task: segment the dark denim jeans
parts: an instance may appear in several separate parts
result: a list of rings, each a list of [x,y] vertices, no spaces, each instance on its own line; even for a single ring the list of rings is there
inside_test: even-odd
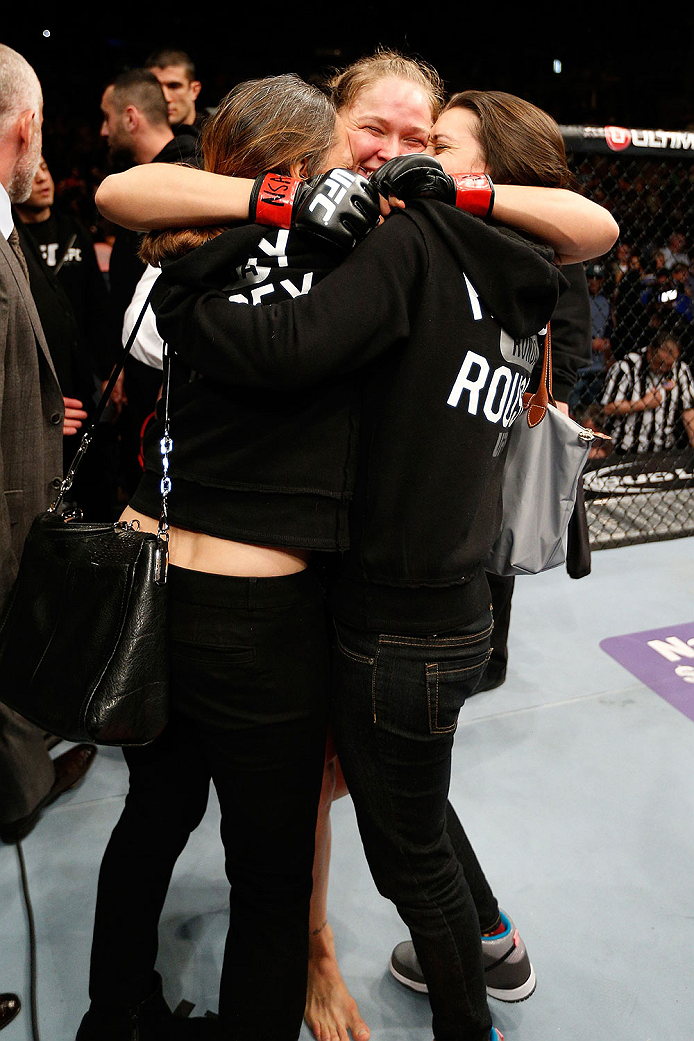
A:
[[[472,624],[437,636],[409,636],[368,633],[337,623],[333,675],[335,736],[339,757],[351,793],[367,859],[379,893],[392,900],[410,931],[428,986],[436,1041],[488,1041],[492,1022],[487,1002],[481,950],[479,916],[465,873],[454,849],[447,828],[451,754],[459,712],[467,696],[473,692],[488,660],[492,623],[489,610]]]
[[[230,925],[223,961],[219,1008],[224,1041],[294,1041],[299,1035],[304,1010],[308,953],[308,920],[316,817],[323,767],[329,687],[329,655],[321,584],[309,570],[282,578],[244,579],[170,570],[172,715],[167,729],[151,746],[125,751],[131,782],[124,809],[107,847],[100,872],[90,976],[90,998],[102,1007],[127,1009],[151,992],[158,942],[158,922],[176,859],[205,812],[211,779],[219,796],[227,876],[230,882]]]

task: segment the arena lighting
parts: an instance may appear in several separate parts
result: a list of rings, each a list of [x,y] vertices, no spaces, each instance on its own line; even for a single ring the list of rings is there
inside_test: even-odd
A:
[[[42,33],[42,36],[47,39],[51,36],[51,31],[48,29],[44,29]]]
[[[558,59],[553,59],[553,72],[556,74],[561,74],[562,70],[562,62]]]

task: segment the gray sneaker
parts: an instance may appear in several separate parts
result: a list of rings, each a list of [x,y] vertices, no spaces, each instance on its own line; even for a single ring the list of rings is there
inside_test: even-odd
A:
[[[489,937],[482,937],[483,963],[488,996],[507,1002],[519,1002],[531,996],[536,986],[536,978],[523,941],[512,921],[504,912],[500,912],[505,929],[503,933]],[[399,982],[413,990],[423,993],[428,991],[412,942],[404,941],[394,947],[389,964],[390,972]]]

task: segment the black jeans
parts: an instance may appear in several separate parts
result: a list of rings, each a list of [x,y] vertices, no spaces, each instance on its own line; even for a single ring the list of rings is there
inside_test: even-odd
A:
[[[338,623],[333,675],[335,736],[339,757],[353,800],[366,856],[379,893],[392,900],[410,931],[428,987],[436,1041],[488,1041],[492,1022],[487,1002],[480,939],[480,919],[465,874],[448,833],[448,797],[452,747],[459,711],[467,696],[475,690],[489,655],[492,614],[488,611],[473,624],[441,635],[416,637],[362,632]]]
[[[124,751],[131,778],[123,812],[108,844],[100,871],[90,977],[90,997],[94,1003],[115,1009],[132,1006],[151,992],[157,949],[158,922],[176,859],[205,812],[211,778],[219,796],[227,876],[230,883],[230,925],[223,961],[219,1009],[224,1041],[296,1041],[301,1027],[305,1000],[308,951],[308,921],[316,816],[322,776],[328,707],[329,658],[322,590],[311,570],[281,578],[245,579],[169,569],[172,711],[166,731],[148,747]]]
[[[449,802],[446,809],[446,830],[455,855],[463,870],[479,919],[480,933],[490,931],[499,924],[500,914],[498,902],[479,862],[476,854],[453,807]]]
[[[506,672],[508,659],[508,641],[512,599],[515,586],[515,576],[498,576],[487,572],[487,577],[492,599],[492,607],[494,619],[494,628],[491,644],[491,657],[487,666],[485,678],[496,679],[504,678]]]

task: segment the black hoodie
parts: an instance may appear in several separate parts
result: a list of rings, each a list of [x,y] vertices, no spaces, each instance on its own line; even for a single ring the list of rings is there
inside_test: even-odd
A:
[[[218,379],[201,359],[194,380],[180,384],[178,364],[176,386],[171,395],[173,449],[170,471],[174,486],[169,502],[171,524],[223,538],[273,545],[337,551],[348,546],[348,508],[354,481],[359,400],[357,378],[328,377],[309,389],[244,385]],[[306,292],[337,265],[344,254],[317,246],[315,240],[282,230],[252,225],[235,227],[181,259],[171,263],[160,278],[162,296],[179,290],[191,299],[205,287],[214,286],[233,313],[259,308],[238,306],[287,299]],[[160,504],[161,457],[159,447],[163,424],[153,423],[144,441],[146,473],[131,499],[131,505],[147,515],[158,516]],[[180,357],[185,355],[188,322],[173,320],[167,338]]]
[[[212,273],[191,256],[165,269],[153,302],[161,333],[191,367],[224,384],[251,389],[270,387],[286,396],[319,388],[327,376],[360,374],[361,406],[358,476],[350,522],[351,552],[347,559],[345,593],[335,600],[336,611],[348,620],[379,629],[388,622],[406,631],[442,623],[461,624],[477,616],[489,600],[481,564],[498,530],[500,477],[509,427],[517,415],[539,350],[536,335],[554,311],[562,278],[545,251],[532,247],[514,235],[437,202],[420,202],[394,214],[305,296],[265,307],[241,307],[213,285]]]

